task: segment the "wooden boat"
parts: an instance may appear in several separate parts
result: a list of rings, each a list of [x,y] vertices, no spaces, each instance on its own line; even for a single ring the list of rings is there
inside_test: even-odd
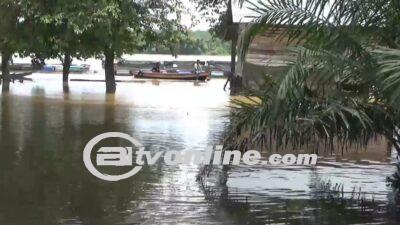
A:
[[[203,81],[210,80],[211,76],[209,72],[202,72],[198,75],[196,74],[192,71],[182,71],[178,70],[174,71],[169,71],[163,70],[160,72],[153,72],[150,70],[140,70],[136,75],[133,70],[130,70],[130,74],[134,76],[136,78],[142,78],[159,79],[163,79],[184,80],[199,80]]]

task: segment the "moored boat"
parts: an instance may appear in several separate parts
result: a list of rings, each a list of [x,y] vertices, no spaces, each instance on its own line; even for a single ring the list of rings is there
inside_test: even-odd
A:
[[[90,65],[86,64],[82,64],[84,65],[71,65],[70,68],[70,72],[73,73],[82,73],[86,72],[90,70]],[[61,65],[44,65],[41,71],[44,72],[62,72],[63,70],[63,66]]]
[[[167,71],[163,70],[160,72],[154,72],[150,70],[141,70],[137,73],[135,74],[133,70],[130,70],[130,74],[134,76],[136,78],[142,78],[159,79],[163,79],[184,80],[199,80],[203,81],[210,80],[211,76],[212,75],[208,72],[202,72],[198,74],[194,73],[194,71],[183,71],[179,70],[173,71]]]

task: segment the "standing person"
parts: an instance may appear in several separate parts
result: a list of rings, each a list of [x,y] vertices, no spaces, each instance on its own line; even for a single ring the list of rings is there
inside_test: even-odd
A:
[[[160,70],[160,62],[158,62],[153,66],[152,71],[153,72],[158,72],[159,74]]]
[[[224,71],[224,73],[227,77],[227,80],[224,86],[223,90],[225,91],[228,84],[231,80],[231,79],[233,76],[232,72],[230,71]]]
[[[199,77],[199,76],[202,71],[202,66],[200,60],[197,60],[195,64],[194,63],[194,67],[196,75],[196,78],[198,81]]]

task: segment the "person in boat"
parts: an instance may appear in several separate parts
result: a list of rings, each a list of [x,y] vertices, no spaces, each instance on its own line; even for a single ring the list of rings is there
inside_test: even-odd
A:
[[[202,71],[203,68],[202,67],[200,60],[197,60],[195,64],[194,63],[194,68],[197,79],[198,81],[199,76]]]
[[[158,62],[153,66],[152,71],[153,72],[161,73],[160,72],[160,62]]]

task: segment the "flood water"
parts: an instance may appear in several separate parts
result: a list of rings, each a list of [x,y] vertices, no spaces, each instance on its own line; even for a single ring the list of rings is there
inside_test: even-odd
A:
[[[87,142],[98,134],[113,131],[126,133],[134,137],[150,150],[168,148],[173,150],[200,149],[210,145],[220,144],[221,137],[229,121],[225,116],[229,114],[229,94],[221,89],[225,81],[216,79],[197,85],[192,82],[166,81],[136,81],[129,77],[116,78],[130,82],[118,83],[116,95],[104,95],[105,85],[100,82],[70,82],[69,93],[63,93],[60,74],[34,74],[30,82],[12,84],[10,94],[1,94],[0,120],[0,224],[100,224],[285,224],[397,224],[397,207],[393,200],[394,193],[386,184],[386,177],[394,172],[395,155],[385,149],[377,148],[372,154],[357,154],[339,159],[332,157],[322,158],[317,167],[284,167],[238,166],[225,170],[214,168],[204,182],[199,182],[196,178],[202,168],[192,165],[167,166],[161,163],[156,166],[147,166],[138,174],[129,179],[118,182],[107,182],[100,180],[89,173],[82,162],[82,151]],[[99,74],[73,75],[70,78],[103,79]],[[342,185],[339,192],[329,191],[337,184]],[[220,176],[227,178],[226,182],[220,182]]]

